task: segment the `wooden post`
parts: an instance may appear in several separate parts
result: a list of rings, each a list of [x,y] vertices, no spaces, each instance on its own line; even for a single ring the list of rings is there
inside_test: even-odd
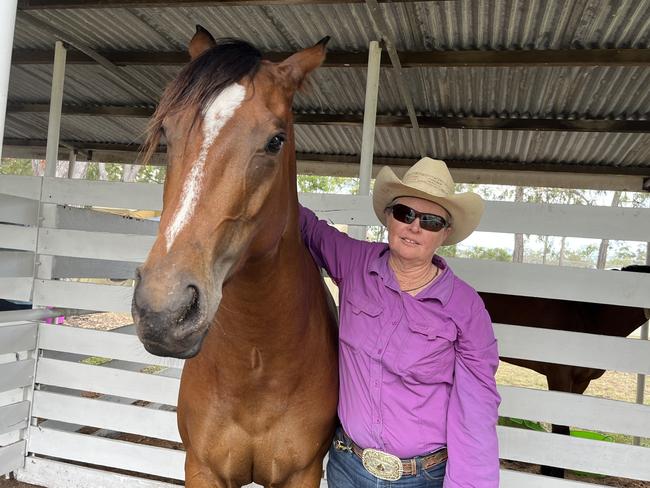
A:
[[[13,42],[17,4],[17,0],[3,0],[0,4],[0,102],[0,157],[2,153],[3,137],[4,131],[8,92],[8,88],[10,73]]]
[[[63,91],[65,72],[66,54],[66,50],[61,41],[56,41],[51,94],[48,127],[45,176],[52,177],[56,176],[56,168],[58,159],[60,128],[63,97]]]

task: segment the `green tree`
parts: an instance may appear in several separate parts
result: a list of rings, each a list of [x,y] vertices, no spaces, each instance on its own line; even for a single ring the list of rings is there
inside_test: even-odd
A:
[[[449,257],[453,258],[458,256],[458,251],[457,246],[455,243],[454,245],[444,246],[439,248],[436,253],[437,254],[443,257]]]
[[[33,176],[33,171],[30,159],[3,158],[0,162],[0,174],[12,175],[16,175]]]
[[[506,261],[508,262],[512,260],[510,250],[503,248],[489,248],[481,246],[477,246],[464,250],[460,256],[473,259],[484,259],[496,261]]]
[[[98,163],[93,162],[89,164],[86,179],[91,180],[121,181],[122,177],[123,164],[118,163]]]
[[[164,183],[166,175],[166,166],[143,165],[137,175],[136,180],[137,182],[148,183],[156,183],[160,184]]]
[[[335,177],[327,176],[305,175],[298,175],[297,178],[298,191],[305,193],[332,193],[355,194],[358,192],[359,182],[358,178]]]

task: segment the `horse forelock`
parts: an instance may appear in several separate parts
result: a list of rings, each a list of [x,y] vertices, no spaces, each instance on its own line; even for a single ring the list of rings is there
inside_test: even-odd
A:
[[[163,121],[168,115],[173,114],[186,110],[192,110],[194,119],[205,112],[223,90],[246,77],[253,78],[261,65],[261,52],[249,43],[241,40],[229,38],[225,38],[216,40],[216,45],[184,67],[175,80],[168,85],[148,126],[146,138],[141,151],[143,162],[148,162],[155,151],[162,135]]]

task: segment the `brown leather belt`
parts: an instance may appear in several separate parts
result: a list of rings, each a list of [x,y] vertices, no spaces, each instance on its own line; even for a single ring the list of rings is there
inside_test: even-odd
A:
[[[403,469],[401,475],[412,476],[417,474],[418,459],[419,457],[421,469],[428,469],[441,463],[447,460],[447,448],[442,448],[428,455],[406,459],[400,459]],[[341,428],[336,436],[340,434],[344,440],[337,439],[335,442],[335,448],[338,450],[347,450],[355,454],[358,458],[363,460],[363,455],[364,449],[358,446]]]

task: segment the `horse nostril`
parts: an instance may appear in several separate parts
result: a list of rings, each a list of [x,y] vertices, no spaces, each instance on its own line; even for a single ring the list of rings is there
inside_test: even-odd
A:
[[[194,320],[199,313],[200,309],[199,303],[200,295],[198,288],[194,285],[188,285],[187,289],[189,292],[189,299],[186,306],[179,315],[177,321],[179,325],[185,324],[192,325],[194,322]]]

